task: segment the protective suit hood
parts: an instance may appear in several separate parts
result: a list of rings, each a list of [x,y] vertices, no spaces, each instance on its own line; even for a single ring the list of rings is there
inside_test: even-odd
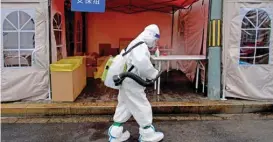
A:
[[[149,48],[154,48],[156,46],[156,42],[159,40],[160,36],[160,32],[158,26],[154,24],[152,24],[148,26],[144,29],[144,31],[136,38],[145,42]]]

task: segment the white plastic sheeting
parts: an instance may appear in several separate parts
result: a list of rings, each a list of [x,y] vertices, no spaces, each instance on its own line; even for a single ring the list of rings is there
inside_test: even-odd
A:
[[[48,24],[48,4],[47,0],[2,0],[1,13],[1,23],[3,27],[2,40],[3,41],[1,46],[3,53],[1,57],[2,64],[1,69],[2,76],[1,79],[1,102],[24,100],[32,100],[47,99],[49,92],[49,62]]]
[[[175,13],[174,33],[173,46],[174,54],[181,55],[206,55],[206,50],[207,32],[208,14],[209,4],[209,0],[199,0],[199,1],[193,4],[191,10],[182,10]],[[178,61],[178,65],[179,69],[184,72],[190,81],[194,81],[195,74],[196,72],[196,68],[197,64],[196,61]],[[177,62],[172,62],[172,68],[176,70],[177,64]],[[202,80],[204,80],[205,75],[203,71],[202,76]]]
[[[223,23],[224,25],[223,58],[223,77],[224,93],[227,97],[231,97],[254,100],[273,100],[273,46],[272,48],[273,40],[273,0],[224,0],[224,19]]]

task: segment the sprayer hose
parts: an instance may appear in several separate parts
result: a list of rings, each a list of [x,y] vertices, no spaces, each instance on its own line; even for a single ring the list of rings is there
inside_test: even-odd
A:
[[[143,80],[142,78],[135,74],[131,72],[123,72],[125,73],[120,73],[122,74],[118,75],[113,76],[113,80],[114,80],[116,86],[121,85],[124,79],[127,77],[132,79],[142,86],[146,87],[153,84],[155,80],[159,79],[158,78],[161,74],[160,72],[155,79],[151,80]]]

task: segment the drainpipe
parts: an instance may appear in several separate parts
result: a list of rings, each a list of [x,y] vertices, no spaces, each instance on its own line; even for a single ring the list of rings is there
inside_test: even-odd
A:
[[[220,100],[221,86],[221,53],[222,39],[221,41],[222,35],[222,8],[223,0],[210,0],[210,7],[209,26],[209,30],[208,47],[209,45],[208,52],[208,98],[211,100]]]

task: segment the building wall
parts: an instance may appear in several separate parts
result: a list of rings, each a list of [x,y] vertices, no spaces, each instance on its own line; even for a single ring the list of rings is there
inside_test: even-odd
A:
[[[150,24],[156,24],[160,27],[161,34],[160,45],[165,45],[166,44],[170,46],[171,40],[171,15],[169,14],[154,12],[146,12],[135,14],[126,14],[115,12],[106,12],[101,14],[93,13],[89,13],[87,16],[88,23],[87,25],[88,29],[87,38],[88,52],[90,53],[94,52],[98,52],[98,47],[99,43],[110,43],[112,46],[112,48],[119,48],[119,38],[134,38],[141,32],[142,32],[145,27]]]

